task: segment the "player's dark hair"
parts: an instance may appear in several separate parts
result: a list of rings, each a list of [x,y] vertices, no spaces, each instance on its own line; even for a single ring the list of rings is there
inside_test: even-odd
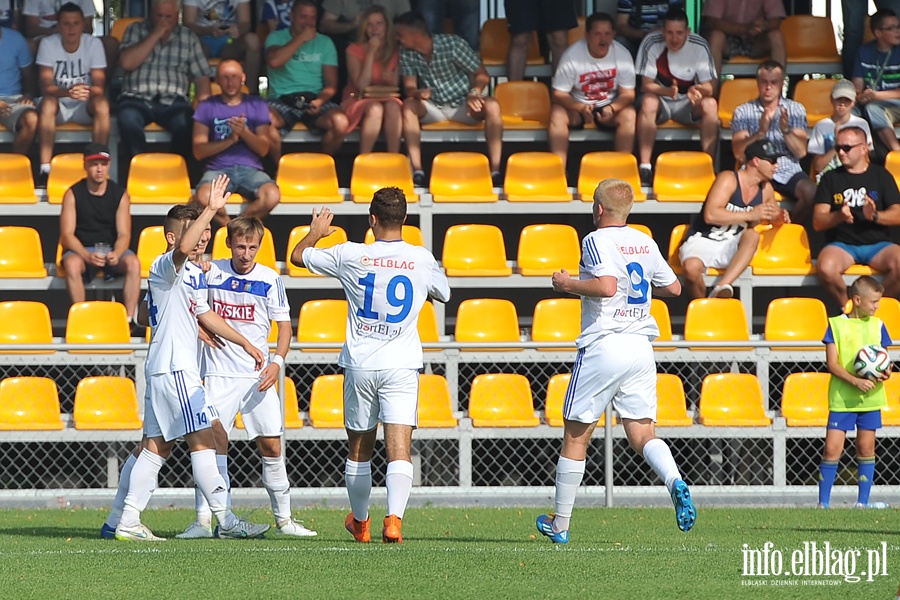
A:
[[[61,5],[57,11],[57,18],[60,19],[63,13],[79,13],[83,18],[84,14],[82,8],[77,4],[73,2],[66,2]]]
[[[265,232],[265,228],[261,220],[256,217],[238,216],[227,223],[227,240],[233,241],[237,238],[251,239],[256,238],[261,242]]]
[[[688,25],[688,17],[686,12],[682,8],[674,7],[669,9],[667,13],[663,17],[662,22],[683,22]]]
[[[595,12],[588,17],[585,24],[585,31],[590,32],[594,23],[599,22],[609,22],[614,28],[614,21],[612,17],[609,13],[599,11]]]
[[[778,61],[771,59],[767,59],[759,64],[756,72],[757,78],[762,71],[773,71],[777,69],[784,73],[785,69],[784,65]]]
[[[292,14],[302,6],[310,6],[314,8],[318,14],[319,7],[317,2],[314,0],[294,0],[294,1],[291,7],[291,12]]]
[[[854,297],[859,295],[864,290],[879,293],[884,293],[884,287],[878,280],[871,276],[867,275],[862,275],[852,282],[848,289],[848,297],[852,299]]]
[[[874,35],[875,30],[883,28],[884,23],[889,17],[897,18],[898,16],[894,10],[888,9],[879,10],[872,14],[870,18],[870,29]]]
[[[411,29],[415,29],[420,31],[427,35],[431,35],[429,29],[422,13],[418,11],[408,11],[398,15],[394,19],[394,27],[400,26],[407,27]]]
[[[175,229],[185,222],[191,222],[198,219],[200,215],[200,211],[196,204],[183,204],[173,206],[167,213],[164,223],[164,231],[178,233]]]
[[[402,190],[396,187],[385,187],[376,191],[373,197],[370,207],[370,214],[374,215],[382,226],[391,227],[402,226],[405,220],[407,212],[407,203],[405,195]]]

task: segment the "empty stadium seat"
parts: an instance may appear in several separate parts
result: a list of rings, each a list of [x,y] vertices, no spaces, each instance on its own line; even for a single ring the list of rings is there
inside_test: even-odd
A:
[[[545,407],[544,418],[548,425],[555,427],[560,427],[564,425],[563,410],[564,402],[571,377],[570,373],[553,375],[547,385],[547,395],[545,401]],[[601,427],[605,426],[605,412],[600,418],[597,425]],[[612,425],[616,426],[616,419],[613,415]]]
[[[162,225],[145,227],[140,233],[137,250],[137,254],[141,265],[141,277],[145,278],[149,277],[149,271],[152,264],[158,257],[166,251],[168,245]]]
[[[568,190],[565,169],[562,158],[550,152],[519,152],[512,155],[508,158],[504,183],[504,191],[509,202],[566,202],[571,201],[572,197]]]
[[[0,153],[0,204],[33,204],[38,201],[35,192],[31,161],[27,156],[20,154]]]
[[[519,239],[517,264],[520,274],[524,276],[549,276],[561,269],[565,269],[574,275],[578,273],[580,258],[580,243],[577,231],[572,226],[563,224],[541,224],[539,225],[529,225],[522,229]]]
[[[425,247],[423,235],[421,231],[418,227],[411,225],[402,225],[402,239],[412,245]],[[366,244],[371,244],[375,242],[375,237],[372,229],[368,228],[365,235],[364,242]]]
[[[426,301],[418,315],[417,324],[417,329],[421,343],[435,343],[439,342],[439,329],[434,304],[430,301]],[[439,351],[439,349],[429,349],[425,351]]]
[[[790,65],[796,65],[800,63],[811,63],[815,64],[830,63],[836,63],[837,73],[841,70],[841,56],[838,54],[833,24],[830,18],[826,17],[807,15],[790,15],[779,25],[785,40],[785,47]]]
[[[771,425],[771,419],[765,415],[764,401],[760,384],[755,375],[740,373],[722,373],[707,375],[703,381],[699,406],[699,423],[708,426],[745,427]]]
[[[79,430],[131,430],[143,428],[139,413],[135,384],[129,377],[87,377],[78,383],[74,403],[74,418],[75,428]]]
[[[879,302],[879,306],[874,315],[883,321],[892,340],[900,340],[900,302],[895,298],[882,296]]]
[[[297,267],[290,262],[290,258],[294,248],[308,233],[310,229],[308,225],[298,226],[293,228],[289,236],[286,256],[287,274],[293,277],[302,277],[319,276],[312,273],[305,267]],[[313,247],[321,249],[328,248],[349,241],[346,232],[342,227],[334,227],[335,231],[328,236],[320,239]]]
[[[515,306],[510,300],[485,298],[483,299],[471,299],[461,302],[458,309],[454,337],[456,342],[467,343],[506,342],[516,342],[520,341],[518,318]],[[482,348],[468,348],[465,350],[474,350],[484,352],[493,350]],[[507,351],[520,350],[519,347],[494,351]]]
[[[343,374],[319,376],[315,379],[312,386],[310,398],[310,409],[309,414],[312,425],[316,428],[344,428],[343,401]]]
[[[53,343],[51,318],[48,308],[45,304],[39,302],[25,301],[9,301],[0,303],[0,346],[7,344],[49,344]],[[53,350],[43,351],[14,352],[18,354],[51,353]],[[0,354],[6,354],[11,352],[0,352]]]
[[[765,339],[769,341],[793,341],[810,340],[821,342],[828,324],[827,310],[824,303],[816,298],[793,297],[773,299],[768,305],[765,323]],[[774,348],[778,350],[797,351],[799,350],[821,351],[823,346],[819,344],[813,347],[795,348]]]
[[[577,26],[567,31],[567,45],[570,46],[579,40],[584,39],[585,35],[586,17],[582,16],[577,16]]]
[[[718,107],[718,114],[722,129],[730,129],[733,116],[735,109],[740,105],[758,98],[759,93],[755,77],[752,78],[738,78],[724,81],[721,86]]]
[[[510,43],[507,21],[505,18],[486,19],[482,25],[479,48],[483,63],[492,66],[505,66]],[[546,62],[541,54],[536,32],[533,32],[529,41],[526,56],[526,65],[541,65]]]
[[[832,88],[837,80],[833,79],[811,79],[798,81],[793,93],[793,100],[803,105],[806,109],[808,124],[812,127],[819,121],[830,116],[833,112],[831,97]]]
[[[131,342],[130,327],[125,307],[120,302],[100,301],[91,301],[72,304],[68,313],[65,336],[67,344],[127,344]],[[132,350],[91,350],[77,351],[73,350],[72,353],[130,353]]]
[[[444,240],[442,262],[448,276],[507,276],[512,274],[512,268],[507,264],[505,246],[502,231],[494,225],[471,224],[469,225],[454,225],[447,229]]]
[[[540,420],[535,414],[530,383],[526,377],[516,374],[483,374],[476,377],[472,384],[468,411],[473,427],[533,427],[540,425]]]
[[[329,154],[315,153],[290,153],[281,157],[277,172],[276,183],[281,190],[281,203],[338,203],[344,201],[344,197],[339,188],[334,159]]]
[[[0,226],[0,278],[42,278],[48,276],[43,260],[43,252],[40,238],[38,232],[30,227]]]
[[[581,332],[581,301],[576,298],[543,299],[535,305],[531,335],[532,341],[569,342],[574,342]],[[546,351],[559,352],[565,349],[541,349]]]
[[[805,275],[815,273],[815,268],[812,263],[810,247],[808,236],[804,226],[797,224],[783,224],[762,231],[757,253],[751,261],[750,265],[754,275]]]
[[[608,178],[616,178],[621,179],[632,185],[636,202],[646,200],[647,196],[642,190],[637,160],[633,154],[622,152],[593,152],[583,155],[580,166],[578,181],[578,191],[583,201],[593,202],[593,195],[599,182]]]
[[[785,380],[781,406],[781,412],[788,426],[809,426],[824,427],[827,423],[829,411],[828,390],[831,374],[812,372],[810,373],[791,373]]]
[[[740,300],[733,298],[728,299],[718,298],[693,299],[688,306],[685,319],[684,339],[690,341],[749,341],[750,335],[745,310]],[[717,352],[726,348],[711,348],[707,351]],[[728,350],[748,350],[744,348],[727,348]]]
[[[681,426],[688,426],[693,425],[693,419],[687,414],[685,393],[682,380],[679,376],[672,374],[657,373],[657,414],[656,425],[660,427]]]
[[[302,428],[304,424],[299,412],[298,398],[295,383],[291,377],[285,377],[285,427],[291,429]]]
[[[459,202],[474,203],[495,202],[499,199],[493,191],[490,166],[488,159],[485,155],[473,152],[443,152],[435,156],[432,165],[432,170],[429,189],[435,202]]]
[[[57,386],[52,379],[44,377],[15,377],[4,379],[0,384],[0,431],[33,430],[63,430],[64,426],[61,416]]]
[[[896,181],[900,181],[900,150],[895,150],[889,152],[885,160],[885,167],[893,176]]]
[[[900,426],[900,374],[895,370],[884,384],[887,400],[887,406],[882,408],[882,422],[884,426]]]
[[[628,226],[638,231],[639,231],[652,238],[652,230],[648,226],[643,224],[629,223]]]
[[[715,173],[711,156],[705,152],[693,151],[672,151],[661,153],[656,160],[653,184],[653,189],[658,201],[692,202],[703,202],[715,178]]]
[[[141,153],[132,158],[127,184],[127,188],[132,204],[180,204],[190,201],[192,196],[191,187],[185,160],[181,155],[170,153]]]
[[[675,273],[680,275],[683,274],[683,268],[680,257],[680,248],[689,230],[689,224],[678,224],[672,230],[670,235],[668,261]],[[723,269],[707,268],[707,274],[717,276],[721,275],[724,271]]]
[[[266,227],[255,260],[255,262],[271,268],[280,273],[280,270],[277,264],[273,237],[271,231]],[[214,260],[221,259],[230,259],[232,255],[230,249],[226,246],[227,227],[220,227],[216,232],[213,245],[212,256]]]
[[[63,153],[53,156],[50,163],[51,169],[47,181],[47,199],[50,204],[60,204],[66,191],[74,184],[87,176],[84,167],[84,153]]]
[[[453,415],[448,381],[443,376],[432,374],[421,374],[419,378],[417,424],[418,428],[439,428],[454,427],[458,426],[458,421]]]
[[[403,191],[408,203],[417,202],[419,197],[415,192],[408,158],[404,155],[384,152],[374,152],[357,155],[354,160],[351,178],[351,186],[350,190],[353,201],[357,203],[370,203],[375,192],[379,189],[386,187],[398,187]]]
[[[503,120],[503,126],[505,130],[521,130],[548,129],[551,106],[550,93],[546,84],[535,81],[506,81],[498,85],[495,89],[494,96],[499,103]]]
[[[651,298],[650,314],[655,320],[660,333],[655,341],[671,341],[673,338],[673,334],[670,313],[668,306],[664,301],[658,298]],[[673,350],[675,347],[655,347],[655,351],[662,351]]]
[[[298,319],[297,332],[297,341],[301,343],[343,343],[345,340],[348,311],[346,300],[312,300],[304,303],[301,307]],[[339,351],[337,350],[317,350],[301,349],[305,351],[324,352]]]

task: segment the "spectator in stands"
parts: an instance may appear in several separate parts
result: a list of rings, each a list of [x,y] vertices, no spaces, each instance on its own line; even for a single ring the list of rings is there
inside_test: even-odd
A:
[[[271,120],[266,102],[257,96],[243,93],[245,75],[240,63],[232,59],[225,59],[218,66],[216,79],[223,91],[200,102],[194,113],[193,138],[193,153],[197,160],[206,161],[206,170],[197,186],[197,199],[202,206],[208,206],[211,183],[223,173],[229,178],[227,192],[238,193],[251,200],[243,214],[248,217],[265,218],[280,201],[280,189],[263,169],[262,158],[269,153]],[[227,224],[230,219],[223,207],[214,218],[221,225]]]
[[[854,84],[847,80],[839,80],[832,89],[831,96],[833,111],[831,116],[821,120],[815,124],[806,150],[812,159],[812,168],[818,182],[824,173],[842,165],[834,148],[836,132],[841,128],[853,126],[862,129],[866,134],[869,151],[874,150],[873,142],[868,123],[862,118],[851,113],[854,106],[857,93]]]
[[[461,37],[478,53],[480,42],[480,0],[413,0],[413,9],[418,10],[423,16],[430,32],[445,32],[445,20],[448,16],[452,20],[453,32]]]
[[[719,121],[715,93],[716,72],[708,45],[702,37],[690,32],[687,15],[682,8],[673,8],[664,16],[661,30],[646,36],[641,44],[636,65],[637,74],[642,77],[642,93],[637,128],[641,182],[644,187],[652,187],[652,169],[651,160],[658,125],[671,119],[686,125],[700,125],[701,150],[714,156],[718,134]]]
[[[100,39],[83,32],[84,17],[79,6],[71,2],[67,2],[59,8],[58,19],[59,33],[52,34],[44,38],[39,47],[37,59],[41,92],[39,132],[40,142],[40,183],[46,185],[55,141],[56,125],[70,122],[93,126],[92,142],[107,144],[110,131],[110,106],[105,94],[106,60]]]
[[[259,77],[261,65],[261,43],[256,33],[252,31],[250,0],[184,0],[183,17],[183,24],[198,35],[208,56],[216,58],[230,58],[240,60],[246,73],[248,87],[251,94],[259,94]]]
[[[702,11],[706,33],[715,63],[716,73],[722,74],[722,62],[734,56],[745,56],[756,58],[767,56],[782,65],[786,64],[786,47],[784,37],[780,29],[781,22],[786,16],[782,0],[705,0]]]
[[[761,223],[778,224],[789,220],[788,213],[776,203],[771,181],[777,167],[777,161],[783,155],[770,140],[756,140],[746,147],[746,162],[740,170],[719,172],[709,191],[700,212],[694,218],[679,251],[684,271],[686,291],[691,298],[701,298],[707,295],[704,277],[708,268],[725,269],[724,273],[710,293],[709,297],[728,298],[733,296],[733,283],[749,265],[757,250],[760,236],[753,226]]]
[[[291,28],[272,32],[266,39],[266,59],[269,70],[269,104],[272,123],[270,154],[277,165],[281,155],[281,137],[291,131],[297,123],[302,123],[312,130],[323,134],[322,150],[333,155],[341,146],[348,129],[347,117],[332,100],[337,92],[337,54],[333,41],[316,31],[317,7],[315,0],[295,0],[291,14]]]
[[[25,33],[33,54],[37,53],[38,45],[43,38],[54,33],[60,33],[58,10],[63,2],[59,0],[25,0],[22,11],[25,16]],[[84,17],[83,22],[84,33],[93,35],[93,21],[95,14],[94,4],[92,0],[65,0],[78,5],[81,9]],[[103,45],[107,66],[115,65],[118,57],[119,44],[115,39],[109,36],[103,36],[99,38]]]
[[[868,14],[868,2],[856,0],[842,0],[842,13],[843,31],[842,56],[844,77],[848,79],[852,78],[853,69],[857,53],[863,38],[865,21]],[[900,0],[873,0],[877,11],[892,10],[900,16]]]
[[[196,97],[201,100],[210,95],[209,78],[210,69],[199,39],[192,31],[178,23],[179,0],[152,0],[150,18],[129,25],[123,37],[120,65],[125,72],[118,110],[118,122],[121,133],[126,164],[136,154],[145,152],[146,140],[144,129],[147,124],[155,122],[172,134],[172,149],[187,156],[191,154],[191,116],[193,111],[189,95],[189,87],[192,80],[196,87]]]
[[[323,12],[320,27],[321,32],[330,36],[336,36],[343,35],[348,37],[348,41],[358,41],[357,35],[362,21],[362,15],[367,7],[376,4],[383,7],[391,20],[398,16],[410,10],[410,0],[379,0],[375,1],[355,0],[325,0],[321,3]]]
[[[291,21],[290,17],[292,5],[292,0],[265,0],[260,19],[267,27],[270,32],[289,28]]]
[[[635,56],[643,40],[649,33],[658,31],[662,26],[664,16],[671,10],[677,8],[684,8],[684,0],[618,0],[616,24],[617,41],[624,46]]]
[[[793,222],[803,222],[810,216],[817,185],[804,172],[799,161],[806,155],[808,138],[806,110],[801,104],[782,97],[784,78],[784,66],[772,60],[767,60],[758,67],[756,78],[760,97],[736,107],[732,121],[732,147],[735,158],[742,161],[747,145],[757,140],[768,139],[774,143],[781,157],[772,183],[775,191],[797,201],[791,212]]]
[[[18,30],[19,14],[20,11],[18,6],[14,6],[14,0],[0,0],[0,27],[14,29]]]
[[[856,101],[878,138],[890,150],[900,150],[900,144],[894,131],[894,124],[900,120],[900,19],[897,14],[889,10],[875,12],[869,23],[876,40],[860,46],[853,69],[852,79],[858,93]]]
[[[17,31],[3,27],[0,31],[0,124],[15,134],[12,148],[14,153],[26,154],[34,140],[38,127],[38,114],[34,105],[35,82],[33,72],[33,56],[24,37]]]
[[[430,34],[421,13],[407,12],[394,19],[400,47],[400,71],[405,95],[403,129],[416,186],[427,185],[421,161],[421,134],[420,123],[428,123],[452,121],[473,124],[484,121],[493,186],[502,186],[500,167],[502,148],[502,119],[499,104],[496,99],[483,95],[489,80],[489,76],[480,58],[461,37],[451,34]]]
[[[870,162],[865,131],[858,127],[848,126],[838,130],[835,147],[842,166],[824,173],[816,193],[813,226],[816,231],[824,231],[826,244],[819,253],[817,261],[817,272],[820,283],[837,302],[840,308],[848,301],[847,290],[842,274],[853,264],[868,265],[884,275],[885,296],[896,297],[900,291],[900,247],[891,241],[889,227],[900,225],[900,192],[892,175],[884,168]]]
[[[568,150],[569,127],[579,129],[592,122],[600,129],[615,130],[615,151],[632,153],[634,145],[636,113],[633,103],[635,98],[635,71],[631,55],[624,46],[614,41],[613,19],[608,13],[596,12],[587,19],[585,38],[576,42],[565,51],[553,77],[552,106],[548,133],[550,151],[560,155],[565,163]]]
[[[402,102],[399,98],[399,54],[392,25],[383,7],[374,4],[364,12],[360,27],[359,42],[349,45],[346,51],[349,77],[341,107],[349,119],[348,132],[361,128],[359,150],[360,154],[371,152],[380,132],[384,130],[387,152],[399,153],[402,129]]]
[[[124,187],[109,178],[110,152],[104,144],[90,143],[84,150],[84,167],[87,176],[70,187],[63,196],[60,215],[60,243],[64,252],[61,263],[65,273],[67,289],[73,303],[85,301],[85,283],[93,280],[99,270],[103,270],[108,278],[124,275],[123,295],[125,308],[130,320],[135,314],[140,291],[141,271],[139,259],[130,249],[132,224],[130,210],[130,198]]]
[[[528,47],[534,31],[546,32],[553,72],[555,72],[560,59],[568,44],[568,30],[578,26],[573,0],[504,0],[509,32],[511,37],[507,60],[507,76],[509,81],[523,80]]]

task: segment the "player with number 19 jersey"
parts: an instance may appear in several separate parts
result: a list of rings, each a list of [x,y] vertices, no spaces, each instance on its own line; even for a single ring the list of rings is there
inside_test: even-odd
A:
[[[423,368],[423,354],[417,328],[418,315],[429,295],[444,303],[450,298],[449,282],[433,255],[425,248],[398,241],[378,241],[369,245],[349,242],[325,249],[307,248],[303,253],[303,262],[311,272],[337,278],[341,281],[348,301],[348,319],[345,343],[338,360],[340,367],[357,370],[418,369]]]

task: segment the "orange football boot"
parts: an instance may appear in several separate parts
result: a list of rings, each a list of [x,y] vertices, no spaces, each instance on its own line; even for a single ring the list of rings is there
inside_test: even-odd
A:
[[[383,535],[383,543],[403,543],[402,534],[401,530],[402,526],[402,519],[401,519],[395,515],[388,515],[384,520]]]
[[[361,522],[356,520],[352,512],[345,518],[345,527],[353,536],[357,542],[366,543],[370,542],[370,519]]]

